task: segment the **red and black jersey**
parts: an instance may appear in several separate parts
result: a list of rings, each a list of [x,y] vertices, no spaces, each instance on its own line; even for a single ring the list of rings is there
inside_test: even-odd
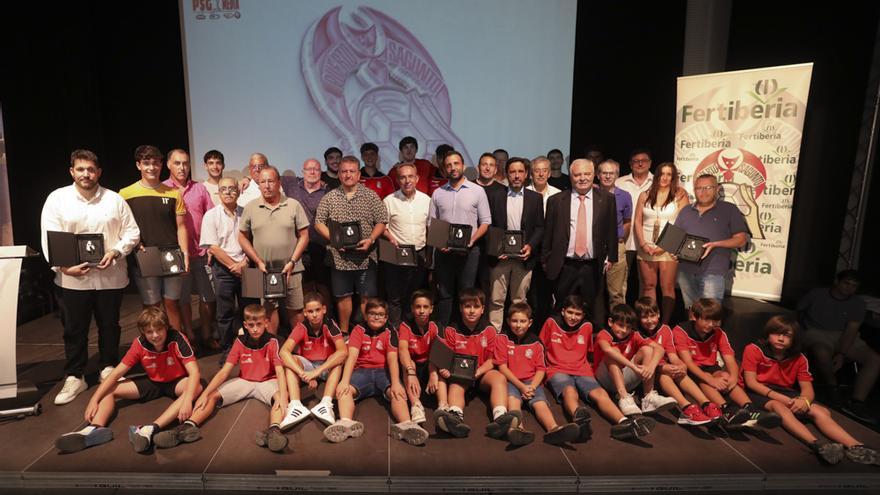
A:
[[[311,323],[306,320],[297,324],[292,331],[288,339],[293,342],[295,352],[312,362],[320,361],[324,361],[330,357],[336,350],[336,341],[344,341],[342,334],[336,322],[329,318],[325,317],[320,328],[316,329],[312,327]]]
[[[247,333],[236,338],[227,357],[226,362],[233,365],[239,364],[239,377],[245,380],[253,382],[263,382],[276,378],[275,367],[283,365],[280,357],[278,340],[268,332],[264,332],[259,339],[254,339]]]
[[[639,332],[642,337],[650,339],[662,346],[664,350],[664,355],[659,362],[658,365],[668,362],[668,354],[676,354],[672,330],[668,325],[664,324],[654,329],[653,333],[643,329]]]
[[[430,320],[425,330],[420,329],[416,322],[412,319],[407,321],[402,321],[398,327],[398,335],[399,341],[406,341],[408,344],[408,351],[413,362],[418,363],[425,363],[429,359],[430,347],[439,334],[439,328],[436,322]]]
[[[377,331],[374,331],[368,327],[357,325],[352,331],[348,342],[348,346],[359,351],[355,365],[355,369],[360,368],[382,368],[386,366],[388,352],[397,352],[397,344],[398,346],[397,334],[389,324]]]
[[[481,366],[486,360],[492,359],[495,352],[495,341],[498,333],[488,320],[485,314],[477,323],[473,330],[462,323],[451,323],[445,327],[443,337],[447,346],[457,353],[471,355],[477,357],[477,365]]]
[[[703,337],[697,332],[693,319],[676,325],[673,331],[673,337],[676,351],[688,351],[694,363],[699,366],[703,367],[719,365],[717,354],[735,356],[725,332],[718,326]]]
[[[122,363],[129,367],[133,367],[140,362],[149,379],[155,382],[168,383],[188,375],[184,365],[190,362],[194,362],[195,358],[193,350],[185,336],[177,331],[168,329],[164,350],[158,352],[144,335],[139,335],[123,358]]]
[[[609,343],[621,353],[626,359],[630,359],[644,346],[650,344],[650,339],[646,339],[638,332],[633,331],[625,338],[617,341],[609,329],[602,329],[597,335],[594,341],[593,352],[593,360],[594,368],[598,369],[605,358],[606,354],[598,343],[604,341]]]
[[[807,358],[801,353],[791,355],[781,360],[775,358],[771,348],[767,345],[753,343],[746,346],[743,352],[739,385],[745,388],[744,377],[744,371],[755,372],[760,383],[770,386],[775,386],[792,389],[799,389],[799,382],[809,382],[813,381]]]
[[[540,331],[539,338],[544,345],[548,374],[548,379],[558,372],[576,376],[593,376],[593,369],[588,360],[588,353],[592,346],[592,324],[586,320],[573,327],[569,327],[561,315],[554,315],[546,320]]]
[[[506,331],[497,336],[494,357],[494,365],[506,364],[516,378],[524,382],[529,381],[540,371],[546,371],[546,366],[544,358],[544,347],[536,335],[530,331],[523,335],[522,339],[518,339],[512,332]]]

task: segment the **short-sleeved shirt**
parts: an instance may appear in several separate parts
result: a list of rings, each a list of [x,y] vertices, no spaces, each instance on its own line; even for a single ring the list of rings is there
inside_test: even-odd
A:
[[[330,189],[326,185],[322,185],[316,190],[309,192],[305,187],[303,179],[299,179],[295,184],[284,192],[290,198],[297,200],[303,207],[310,223],[309,234],[309,244],[327,245],[326,239],[318,233],[315,227],[315,217],[319,203]]]
[[[528,331],[521,340],[507,330],[497,336],[494,358],[494,363],[498,366],[504,363],[518,380],[525,382],[530,380],[540,371],[546,371],[546,367],[544,355],[544,346],[534,333]]]
[[[554,315],[546,320],[539,333],[539,337],[544,346],[548,372],[548,379],[559,372],[575,376],[594,376],[593,369],[588,360],[588,353],[592,347],[592,323],[584,321],[573,327],[569,326],[561,315]]]
[[[387,228],[397,241],[402,244],[414,245],[417,250],[424,248],[426,241],[426,231],[431,199],[423,193],[416,190],[412,198],[408,198],[401,189],[384,198],[383,202],[388,212],[388,223]]]
[[[169,329],[167,333],[166,342],[163,350],[159,351],[150,343],[144,335],[138,336],[122,359],[122,363],[131,368],[140,363],[151,382],[169,383],[187,375],[185,365],[196,360],[193,350],[185,336],[179,332]]]
[[[365,171],[365,166],[361,170],[361,176],[359,182],[369,189],[376,193],[379,198],[383,199],[394,192],[396,188],[396,182],[390,177],[378,170],[374,176],[368,176]]]
[[[604,341],[610,343],[612,347],[616,348],[626,359],[630,359],[644,346],[649,344],[650,340],[643,337],[640,333],[633,331],[626,338],[619,340],[616,339],[609,329],[602,329],[596,336],[594,340],[593,353],[593,359],[594,367],[598,368],[602,363],[606,357],[606,353],[602,349],[598,342]]]
[[[458,189],[453,188],[451,184],[445,184],[434,192],[431,199],[430,218],[436,218],[454,224],[460,224],[472,226],[472,236],[480,225],[491,223],[491,214],[485,190],[475,183],[465,179]]]
[[[769,386],[771,385],[791,389],[799,389],[799,382],[812,382],[813,378],[809,370],[808,360],[804,354],[798,353],[788,356],[781,360],[776,359],[772,350],[765,344],[751,343],[744,348],[739,385],[744,388],[744,372],[748,371],[756,373],[758,382]]]
[[[388,352],[397,352],[397,332],[393,331],[392,327],[388,325],[376,332],[368,327],[357,325],[352,331],[348,341],[349,348],[358,350],[359,352],[355,365],[355,369],[364,368],[374,369],[386,367],[387,357]]]
[[[215,184],[210,182],[206,180],[207,181],[201,182],[210,195],[211,199],[215,206],[221,205],[221,201],[219,195],[219,184]]]
[[[673,335],[676,351],[685,351],[689,352],[694,363],[699,366],[704,367],[718,365],[718,354],[734,357],[734,352],[724,331],[720,328],[715,328],[704,336],[698,333],[693,320],[680,323],[674,328]]]
[[[243,209],[239,206],[231,213],[221,204],[207,211],[202,219],[201,235],[200,240],[202,247],[207,249],[214,245],[219,247],[236,262],[244,260],[246,256],[238,240],[240,220]]]
[[[251,232],[253,241],[253,246],[259,256],[267,263],[273,263],[278,270],[292,257],[298,243],[298,237],[299,231],[309,226],[308,218],[301,204],[297,201],[281,194],[279,203],[273,207],[266,204],[262,197],[249,203],[244,207],[241,218],[239,228],[243,232]],[[305,269],[301,259],[296,264],[293,272],[300,272]]]
[[[718,200],[713,207],[701,214],[693,204],[685,206],[679,213],[673,224],[685,230],[689,234],[706,238],[710,241],[718,241],[731,238],[735,234],[743,232],[748,234],[748,227],[742,214],[736,206],[725,201]],[[731,255],[734,249],[717,247],[700,263],[681,262],[678,269],[686,273],[724,275],[729,271],[731,264]]]
[[[200,242],[202,221],[206,212],[215,206],[210,194],[203,184],[189,180],[182,190],[176,186],[175,182],[169,178],[162,183],[171,188],[177,188],[181,193],[186,209],[185,223],[189,240],[188,245],[188,253],[190,257],[205,256],[206,250],[202,248]]]
[[[615,197],[617,210],[617,229],[618,241],[624,241],[626,240],[624,236],[625,233],[624,224],[632,221],[633,211],[633,203],[630,195],[627,191],[617,187],[615,187],[613,192]]]
[[[179,191],[161,183],[154,188],[146,187],[139,181],[122,189],[119,193],[128,203],[140,231],[141,242],[145,247],[168,246],[178,245],[176,216],[186,216],[186,208]]]
[[[808,292],[798,303],[797,308],[804,316],[806,327],[832,331],[844,331],[849,322],[861,322],[865,319],[866,309],[865,300],[858,296],[854,296],[843,300],[834,298],[829,288],[815,288]]]
[[[326,316],[318,329],[313,328],[312,324],[307,320],[302,321],[295,326],[288,338],[294,345],[295,352],[312,362],[323,361],[329,358],[336,350],[336,343],[344,340],[341,332],[336,322]]]
[[[432,342],[436,339],[439,334],[439,327],[435,321],[429,321],[426,329],[421,329],[414,320],[409,320],[400,322],[398,329],[399,340],[408,342],[408,351],[413,362],[418,363],[424,363],[428,361]]]
[[[652,335],[649,331],[639,330],[642,337],[650,339],[662,346],[664,350],[664,355],[659,362],[659,364],[667,363],[669,354],[676,354],[672,330],[668,325],[664,324],[655,329]]]
[[[276,378],[275,366],[283,366],[280,357],[278,340],[266,331],[260,338],[255,340],[247,333],[236,338],[227,357],[226,362],[233,365],[238,364],[240,371],[239,375],[242,379],[253,382],[264,382]]]
[[[388,214],[384,204],[375,193],[361,184],[356,184],[353,196],[349,199],[341,186],[328,192],[320,202],[315,218],[315,222],[329,226],[331,220],[339,223],[352,222],[358,222],[360,227],[361,240],[369,237],[374,227],[378,224],[388,222]],[[332,254],[335,268],[344,271],[363,270],[369,268],[370,262],[377,263],[377,250],[373,248],[366,252],[350,249],[341,254],[338,249],[329,246],[328,248]]]
[[[495,349],[495,340],[497,336],[497,331],[489,322],[488,318],[485,314],[472,330],[460,322],[455,322],[446,326],[443,333],[444,341],[448,347],[457,353],[475,356],[477,360],[478,366],[482,365],[485,361],[494,357]]]

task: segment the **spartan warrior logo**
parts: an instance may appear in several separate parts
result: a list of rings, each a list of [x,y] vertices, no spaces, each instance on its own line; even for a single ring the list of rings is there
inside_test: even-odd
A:
[[[278,281],[275,275],[273,274],[272,274],[269,281],[270,285],[274,285],[273,286],[278,284]]]
[[[711,153],[703,159],[694,172],[694,179],[703,174],[711,174],[716,176],[721,187],[720,195],[722,199],[736,205],[744,217],[753,239],[765,239],[759,220],[759,209],[756,200],[764,191],[766,185],[767,175],[766,169],[758,156],[742,148],[724,148]]]
[[[425,48],[406,28],[385,14],[371,7],[334,7],[310,26],[303,40],[301,52],[301,65],[304,79],[314,105],[339,137],[338,146],[347,152],[356,152],[361,142],[377,143],[382,163],[398,163],[398,141],[405,136],[415,136],[423,150],[433,150],[438,144],[447,143],[463,153],[466,160],[470,162],[465,146],[451,128],[452,117],[450,96],[439,68]]]
[[[348,236],[352,236],[354,233],[353,228],[350,226],[349,226],[346,231],[346,235]]]
[[[91,240],[88,240],[85,247],[86,252],[90,254],[96,251],[96,248],[94,244]]]

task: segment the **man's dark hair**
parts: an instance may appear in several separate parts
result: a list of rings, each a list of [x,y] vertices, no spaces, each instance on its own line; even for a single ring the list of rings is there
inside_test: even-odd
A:
[[[448,152],[443,158],[443,160],[442,164],[445,165],[445,160],[449,157],[453,155],[455,155],[459,157],[462,161],[463,162],[464,160],[463,155],[458,151],[453,149]]]
[[[417,139],[411,136],[404,136],[399,142],[399,150],[402,150],[403,147],[408,144],[413,144],[416,148],[418,151],[418,144]]]
[[[509,152],[508,154],[507,150],[499,148],[493,151],[493,155],[500,152],[507,154],[509,157]]]
[[[493,153],[485,152],[479,157],[478,162],[487,157],[494,159],[492,160],[495,160],[494,154]]]
[[[379,149],[377,145],[376,144],[371,142],[368,142],[361,145],[360,149],[360,153],[362,154],[366,151],[371,150],[378,153]]]
[[[204,154],[203,162],[206,163],[211,159],[218,159],[221,163],[225,165],[225,158],[222,152],[215,150],[211,150]]]
[[[530,162],[528,159],[520,157],[510,157],[506,163],[506,168],[510,169],[509,168],[512,163],[516,163],[518,162],[523,164],[526,172],[528,175],[530,168]]]
[[[635,148],[630,151],[628,159],[628,163],[632,161],[633,157],[639,154],[647,154],[652,161],[653,159],[653,155],[650,149],[644,147],[639,148]]]
[[[438,163],[442,163],[443,160],[448,152],[453,150],[452,146],[446,143],[438,145],[435,149],[435,155],[438,159]]]
[[[556,149],[554,148],[547,152],[546,156],[549,158],[550,155],[554,154],[558,154],[563,156],[564,159],[564,155],[563,153],[560,149]]]
[[[160,150],[156,147],[152,145],[142,145],[137,147],[134,153],[134,158],[136,162],[140,162],[146,159],[155,159],[158,161],[163,161],[164,156]]]
[[[336,147],[331,147],[326,149],[323,155],[324,159],[326,160],[329,155],[333,153],[337,153],[341,155],[344,153],[338,148]]]
[[[71,152],[70,159],[70,166],[73,167],[76,160],[90,161],[90,162],[94,163],[97,168],[100,168],[100,164],[98,158],[96,154],[90,150],[84,149],[76,149]]]
[[[635,310],[626,304],[618,304],[612,308],[608,319],[612,322],[625,325],[629,329],[635,331],[638,327],[638,317]]]

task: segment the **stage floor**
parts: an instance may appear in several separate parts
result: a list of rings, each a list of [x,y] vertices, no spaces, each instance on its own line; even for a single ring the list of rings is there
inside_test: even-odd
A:
[[[52,404],[63,374],[63,348],[59,319],[47,316],[20,326],[17,346],[19,379],[34,382],[44,393],[42,415],[0,423],[0,490],[73,488],[119,490],[256,490],[429,493],[478,492],[482,493],[711,491],[735,493],[775,490],[833,489],[837,491],[880,491],[880,468],[843,461],[837,466],[823,466],[812,453],[783,430],[753,430],[729,434],[717,429],[678,427],[672,414],[658,416],[658,425],[653,434],[631,443],[610,439],[610,424],[593,411],[593,438],[586,443],[559,448],[541,442],[515,449],[483,435],[489,419],[487,403],[477,398],[469,403],[464,416],[474,431],[469,439],[455,439],[435,434],[432,419],[427,428],[433,434],[425,446],[416,447],[391,439],[389,415],[383,404],[371,398],[360,404],[355,417],[367,426],[364,436],[335,445],[323,439],[321,424],[311,418],[288,433],[290,445],[286,452],[275,454],[254,444],[254,432],[265,428],[269,412],[263,404],[250,400],[224,408],[202,427],[201,441],[147,454],[135,454],[127,440],[127,425],[151,422],[170,401],[166,399],[122,406],[111,425],[115,439],[110,443],[65,456],[53,447],[56,437],[83,425],[82,413],[94,386],[65,407]],[[127,346],[137,333],[134,322],[139,306],[136,296],[127,295],[123,307],[123,343]],[[880,446],[879,434],[835,412],[836,419],[867,445]],[[216,355],[199,359],[203,375],[209,379],[218,368]],[[536,432],[542,431],[535,419],[526,412],[526,426]],[[96,331],[91,334],[92,354],[96,353]],[[315,397],[306,395],[307,406],[315,404]],[[553,403],[558,420],[562,411]]]

